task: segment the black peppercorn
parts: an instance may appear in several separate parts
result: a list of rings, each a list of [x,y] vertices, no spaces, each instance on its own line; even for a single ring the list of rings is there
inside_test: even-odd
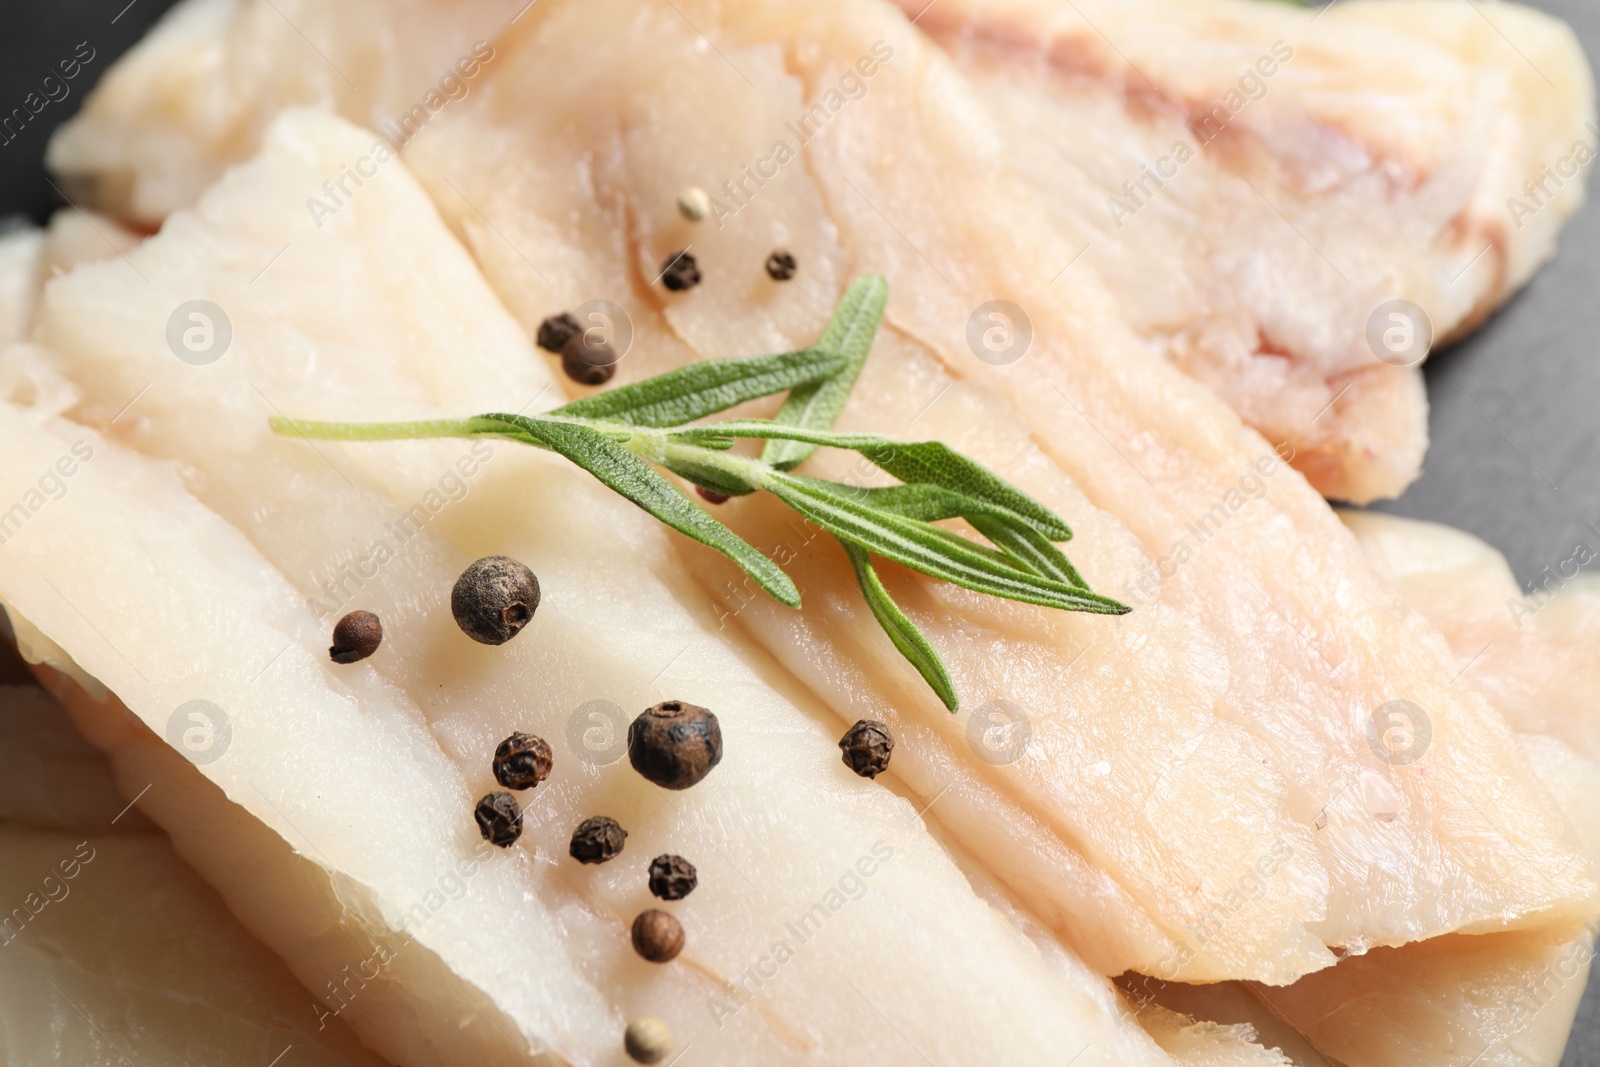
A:
[[[378,649],[383,636],[381,622],[375,614],[361,609],[347,614],[338,620],[333,631],[333,643],[329,650],[332,661],[341,664],[353,663],[371,656]]]
[[[727,502],[730,498],[728,495],[696,485],[696,490],[699,495],[710,504],[719,505]]]
[[[455,584],[451,596],[452,613],[460,628],[475,641],[491,645],[500,645],[512,639],[530,621],[540,602],[540,586],[534,574],[522,563],[504,556],[491,556],[476,561],[464,571]]]
[[[613,819],[602,815],[584,820],[573,833],[569,847],[569,855],[583,864],[600,864],[615,858],[623,850],[627,832]]]
[[[475,811],[475,818],[484,839],[501,848],[509,847],[517,841],[523,829],[522,812],[514,796],[508,792],[498,791],[487,794],[478,801]]]
[[[776,281],[786,281],[793,278],[797,269],[797,263],[795,257],[790,253],[784,250],[778,250],[771,253],[765,262],[765,269],[770,278]]]
[[[535,340],[539,347],[553,353],[561,353],[571,339],[582,334],[581,324],[572,314],[565,312],[545,318],[541,323]]]
[[[493,762],[493,772],[497,781],[508,789],[521,790],[533,788],[548,778],[552,770],[553,760],[551,749],[546,741],[534,735],[518,732],[510,735],[497,747]]]
[[[707,709],[681,701],[671,700],[653,706],[642,713],[630,724],[628,736],[629,759],[634,769],[647,779],[664,788],[676,790],[686,789],[702,780],[722,759],[722,739],[717,717]]]
[[[651,893],[662,900],[671,901],[681,900],[697,887],[697,870],[691,863],[680,856],[666,853],[655,858],[650,864],[648,885]]]
[[[609,381],[616,373],[618,358],[611,346],[602,342],[591,343],[587,334],[580,332],[569,339],[561,351],[563,372],[571,379],[583,385],[596,386]]]
[[[672,291],[685,291],[701,283],[701,275],[695,258],[686,249],[674,254],[663,263],[661,279],[666,288]]]
[[[859,720],[848,730],[839,743],[844,763],[854,772],[863,777],[874,778],[888,768],[894,744],[894,740],[885,724],[874,720]]]
[[[637,953],[646,960],[656,963],[666,963],[678,956],[684,946],[685,938],[682,926],[674,916],[658,909],[649,909],[639,914],[633,922],[631,936],[633,945]]]

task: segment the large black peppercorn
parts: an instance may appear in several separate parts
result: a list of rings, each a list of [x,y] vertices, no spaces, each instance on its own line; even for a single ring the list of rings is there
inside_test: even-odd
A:
[[[475,811],[475,818],[484,839],[501,848],[509,847],[517,841],[523,829],[522,812],[515,798],[508,792],[498,791],[487,794],[478,801]]]
[[[854,772],[863,777],[874,778],[888,767],[895,742],[885,723],[873,720],[859,720],[848,730],[839,743],[844,763]]]
[[[681,900],[697,887],[697,872],[695,866],[680,856],[669,854],[663,854],[652,861],[649,868],[648,886],[652,894],[665,901]]]
[[[651,707],[637,717],[629,727],[628,748],[631,765],[645,778],[664,788],[676,790],[686,789],[702,780],[722,759],[722,739],[717,717],[707,709],[681,701],[669,700]]]
[[[497,781],[507,789],[522,790],[533,788],[548,778],[554,765],[549,743],[534,735],[518,732],[509,736],[497,747],[493,762],[493,772]]]
[[[583,385],[596,386],[609,381],[615,374],[619,360],[613,348],[604,342],[598,341],[592,343],[587,333],[580,332],[567,341],[561,351],[563,372],[571,379]]]
[[[489,645],[503,644],[515,636],[532,618],[539,604],[541,595],[538,580],[527,566],[509,557],[492,556],[478,560],[468,567],[457,580],[452,591],[451,606],[454,617],[461,629],[474,640]]]
[[[574,832],[569,845],[569,854],[581,863],[590,864],[601,864],[613,859],[623,850],[627,832],[614,819],[603,816],[596,816],[583,821]]]

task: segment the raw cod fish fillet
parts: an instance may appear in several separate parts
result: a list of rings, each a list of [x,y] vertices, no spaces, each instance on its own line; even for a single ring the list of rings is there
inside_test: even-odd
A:
[[[1397,949],[1374,949],[1280,990],[1242,982],[1197,987],[1135,979],[1122,983],[1133,998],[1215,1020],[1251,1024],[1296,1063],[1317,1067],[1331,1061],[1380,1067],[1449,1067],[1466,1062],[1493,1067],[1555,1067],[1560,1062],[1592,963],[1596,923],[1562,937],[1517,933],[1445,937]],[[1364,512],[1343,515],[1376,565],[1400,584],[1408,601],[1449,639],[1470,685],[1489,696],[1510,722],[1540,777],[1550,785],[1591,858],[1600,858],[1600,677],[1592,667],[1592,650],[1600,633],[1600,587],[1591,578],[1561,579],[1532,597],[1519,589],[1502,555],[1476,538],[1444,526]],[[1278,1032],[1285,1023],[1298,1028],[1298,1035]]]
[[[319,228],[304,210],[305,191],[371,148],[374,136],[319,112],[289,112],[268,132],[265,149],[124,259],[87,264],[47,284],[33,341],[5,353],[9,400],[0,409],[0,499],[22,499],[27,514],[0,551],[0,591],[26,654],[126,703],[67,689],[77,726],[110,756],[123,792],[156,782],[139,804],[252,931],[368,1045],[401,1064],[620,1064],[623,1022],[646,1013],[667,1019],[680,1047],[705,1064],[1058,1064],[1282,1063],[1236,1028],[1146,1035],[1107,981],[1057,944],[1049,954],[978,896],[918,818],[922,804],[850,773],[838,759],[836,720],[752,646],[718,629],[715,614],[655,522],[554,457],[502,442],[412,442],[378,447],[315,446],[269,433],[268,415],[397,417],[557,404],[560,389],[400,161],[391,160],[346,208]],[[678,795],[651,788],[596,731],[595,700],[635,711],[672,695],[702,703],[722,715],[726,758],[704,782]],[[528,632],[501,649],[472,644],[449,618],[448,590],[469,559],[500,551],[531,563],[545,598]],[[489,755],[513,728],[544,735],[555,749],[555,775],[527,797],[523,839],[504,853],[479,840],[471,804],[492,786]],[[672,850],[700,866],[700,888],[677,906],[689,947],[666,967],[640,961],[628,946],[627,923],[652,901],[642,884],[648,858]],[[173,309],[199,298],[227,310],[232,343],[208,366],[177,361],[165,337]],[[380,614],[387,634],[378,655],[355,666],[332,665],[326,652],[332,618],[357,605]],[[573,827],[595,813],[617,817],[630,832],[623,856],[600,868],[581,867],[566,856]],[[88,449],[60,497],[28,511],[29,487],[80,441]],[[212,703],[210,740],[172,739],[198,699]]]
[[[1409,343],[1418,319],[1391,321],[1392,300],[1420,305],[1439,344],[1473,330],[1554,253],[1558,230],[1583,201],[1589,163],[1600,150],[1591,71],[1576,37],[1566,25],[1529,7],[1488,0],[1357,0],[1319,8],[1241,0],[899,0],[918,26],[947,48],[983,98],[1008,151],[1053,221],[1075,242],[1073,263],[1097,268],[1140,337],[1211,388],[1271,442],[1291,445],[1295,464],[1325,496],[1356,502],[1396,496],[1419,475],[1427,441],[1427,402],[1419,368],[1427,346]]]
[[[243,930],[215,893],[177,858],[166,838],[117,793],[104,759],[73,731],[62,708],[34,686],[4,685],[0,687],[0,888],[5,909],[0,937],[0,1062],[10,1067],[113,1067],[128,1063],[267,1064],[282,1055],[281,1063],[323,1067],[376,1067],[383,1062],[361,1046],[337,1018],[319,1024],[312,999],[277,959]]]
[[[757,498],[723,507],[754,544],[790,567],[807,600],[799,614],[770,603],[713,555],[682,545],[679,556],[720,604],[722,626],[747,632],[847,723],[861,717],[885,720],[902,739],[895,770],[956,840],[1101,973],[1284,983],[1334,962],[1328,947],[1397,945],[1453,931],[1575,925],[1592,913],[1592,882],[1564,820],[1501,720],[1481,698],[1451,686],[1456,671],[1439,636],[1409,612],[1323,502],[1229,411],[1137,341],[1090,269],[1069,273],[1047,297],[1048,263],[1068,244],[1043,225],[962,76],[897,13],[879,4],[550,4],[534,8],[497,44],[499,58],[478,92],[410,143],[405,155],[530,334],[544,317],[602,297],[628,309],[633,344],[619,377],[644,377],[690,359],[795,348],[811,342],[851,273],[879,269],[892,280],[889,318],[841,426],[945,442],[983,462],[1063,514],[1079,535],[1068,548],[1092,587],[1134,604],[1124,619],[1064,615],[987,600],[889,568],[887,581],[949,665],[966,709],[951,717],[874,625],[838,547]],[[787,124],[868,68],[867,85],[721,228],[681,220],[674,194],[770,157]],[[1381,761],[1365,736],[1376,709],[1397,698],[1435,707],[1435,771],[1426,779]],[[1006,368],[977,360],[964,339],[968,309],[1004,292],[1033,309],[1034,350]],[[651,284],[664,261],[691,245],[704,281],[681,296]],[[1030,735],[1006,759],[995,758],[985,723],[1022,715]],[[793,282],[771,283],[759,265],[780,244],[802,264]],[[833,453],[808,468],[847,480],[870,473]],[[577,53],[597,58],[553,85],[539,73]],[[1541,874],[1512,857],[1531,848]]]
[[[1396,495],[1416,476],[1427,444],[1426,401],[1417,365],[1425,351],[1383,340],[1395,324],[1379,308],[1401,298],[1422,307],[1439,342],[1471,331],[1551,256],[1560,226],[1582,201],[1588,162],[1600,148],[1589,67],[1569,28],[1530,9],[1493,0],[1348,0],[1323,14],[1256,0],[953,0],[900,0],[917,25],[945,46],[968,78],[1036,202],[1066,238],[1067,258],[1040,267],[1053,279],[1083,264],[1097,268],[1141,339],[1209,386],[1272,442],[1290,445],[1294,462],[1324,495],[1359,502]],[[123,61],[51,146],[51,165],[108,210],[154,224],[255,148],[264,123],[286,103],[328,106],[401,144],[470,95],[498,65],[494,35],[527,12],[522,0],[413,0],[398,7],[310,0],[187,0]],[[706,188],[735,211],[754,185],[740,169],[709,177]],[[474,75],[441,81],[459,59]],[[378,43],[367,30],[375,20],[390,28]]]

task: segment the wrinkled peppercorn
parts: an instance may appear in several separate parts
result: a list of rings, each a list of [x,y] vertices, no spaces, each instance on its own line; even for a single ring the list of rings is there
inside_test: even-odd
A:
[[[497,781],[507,789],[522,790],[533,788],[548,778],[552,770],[553,760],[551,749],[546,741],[534,735],[518,732],[510,735],[497,747],[493,762],[493,772]]]
[[[329,650],[331,661],[341,664],[353,663],[371,656],[379,647],[383,634],[380,620],[375,614],[361,609],[347,614],[338,620],[333,631],[332,644]]]
[[[642,1064],[655,1064],[664,1059],[671,1051],[673,1040],[672,1032],[665,1022],[656,1017],[643,1017],[628,1023],[624,1035],[624,1048],[631,1059]]]
[[[701,283],[701,276],[695,257],[685,250],[672,255],[663,263],[661,279],[666,288],[672,291],[685,291]]]
[[[628,750],[631,764],[643,777],[664,788],[676,790],[686,789],[701,781],[722,759],[722,739],[717,717],[707,709],[681,701],[669,700],[647,709],[629,725]]]
[[[669,854],[663,854],[652,861],[649,868],[649,888],[652,894],[663,900],[672,901],[681,900],[697,887],[697,872],[695,866],[680,856]]]
[[[569,847],[569,855],[583,864],[601,864],[614,858],[623,850],[627,832],[613,819],[602,815],[584,820],[573,833]]]
[[[696,490],[699,495],[710,504],[719,505],[727,502],[730,498],[728,495],[696,485]]]
[[[765,269],[770,278],[776,281],[786,281],[793,278],[797,269],[797,263],[795,257],[785,250],[776,250],[765,260]]]
[[[507,848],[517,841],[523,829],[522,812],[514,796],[510,792],[496,791],[483,796],[476,805],[475,817],[483,838],[498,847]]]
[[[541,323],[535,340],[539,347],[553,353],[561,353],[571,339],[582,334],[581,323],[570,313],[565,312],[545,318]]]
[[[860,720],[850,728],[839,742],[843,761],[852,771],[863,777],[874,778],[888,768],[895,741],[884,723],[872,720]]]
[[[674,916],[658,909],[649,909],[639,914],[633,922],[631,934],[633,946],[639,955],[650,962],[665,963],[675,958],[684,947],[685,937],[682,926]]]
[[[474,640],[488,645],[500,645],[512,639],[532,618],[539,604],[541,595],[538,581],[528,567],[506,556],[492,556],[477,560],[462,573],[452,589],[451,606],[454,617],[461,629]]]
[[[615,374],[619,360],[611,346],[602,342],[591,343],[587,333],[580,332],[572,337],[561,350],[563,371],[571,379],[581,384],[595,386],[609,381]]]

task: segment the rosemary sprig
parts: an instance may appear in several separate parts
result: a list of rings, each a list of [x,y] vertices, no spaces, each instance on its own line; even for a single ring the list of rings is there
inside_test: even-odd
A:
[[[846,434],[831,430],[864,363],[885,310],[888,288],[881,276],[865,276],[850,285],[818,343],[798,352],[707,361],[577,401],[542,415],[486,414],[467,418],[390,423],[330,423],[273,418],[270,425],[278,434],[356,441],[420,438],[493,436],[530,444],[562,455],[675,530],[728,556],[779,602],[799,608],[800,593],[782,569],[691,500],[657,468],[726,496],[768,492],[841,542],[874,618],[951,712],[960,706],[951,679],[931,643],[890,596],[873,565],[874,554],[979,593],[1066,610],[1121,615],[1130,608],[1092,591],[1058,547],[1072,531],[1047,508],[989,471],[938,442],[904,442],[874,434]],[[791,470],[819,447],[852,450],[903,484],[867,489],[800,475]],[[787,392],[776,419],[696,423],[744,401]],[[960,518],[990,542],[986,546],[934,523]],[[766,441],[760,459],[730,451],[738,438]]]

